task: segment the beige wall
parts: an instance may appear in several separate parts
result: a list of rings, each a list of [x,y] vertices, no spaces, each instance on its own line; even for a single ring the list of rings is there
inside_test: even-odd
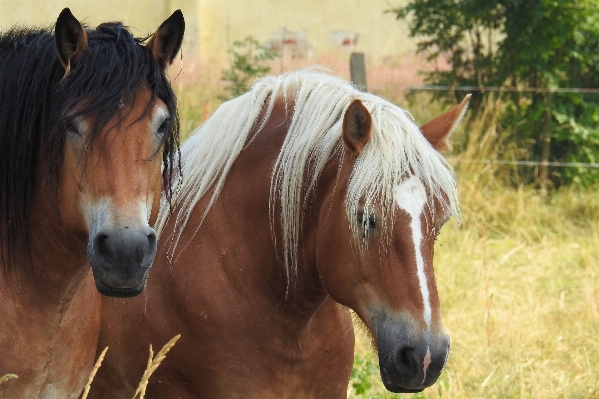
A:
[[[159,23],[178,7],[183,10],[187,22],[186,44],[197,47],[203,57],[212,58],[226,50],[229,41],[240,40],[250,34],[260,41],[265,41],[276,31],[282,28],[292,31],[306,30],[308,42],[317,54],[336,48],[329,38],[329,33],[334,30],[355,31],[360,35],[355,50],[382,56],[414,51],[413,44],[407,37],[405,25],[396,21],[392,14],[382,14],[392,4],[401,4],[406,0],[119,0],[60,0],[0,0],[0,27],[5,28],[13,24],[52,25],[62,8],[69,6],[76,17],[93,27],[101,22],[119,20],[134,28],[139,35],[153,32]]]
[[[282,28],[292,31],[306,30],[307,40],[317,54],[329,51],[339,47],[331,42],[329,35],[331,31],[355,31],[360,35],[354,50],[368,53],[376,57],[382,57],[413,52],[414,48],[413,42],[407,39],[407,29],[405,24],[397,22],[392,14],[383,14],[389,5],[403,4],[406,0],[200,0],[198,10],[200,29],[200,53],[207,58],[220,53],[227,48],[227,41],[240,40],[250,34],[262,42],[268,39],[272,33]]]
[[[197,0],[94,0],[0,0],[0,30],[16,24],[40,26],[53,26],[62,8],[69,7],[76,18],[93,28],[101,22],[114,21],[123,21],[137,36],[144,36],[155,31],[161,22],[165,19],[177,8],[182,8],[186,21],[186,45],[197,45]]]
[[[388,7],[405,3],[407,0],[94,0],[0,0],[0,30],[15,24],[40,25],[52,26],[62,8],[68,6],[76,17],[93,28],[100,22],[120,20],[133,29],[134,33],[140,36],[152,33],[171,12],[178,8],[182,9],[186,20],[185,49],[184,56],[189,61],[199,60],[205,67],[211,65],[218,72],[227,55],[227,49],[232,42],[251,35],[264,44],[273,33],[282,29],[293,32],[304,31],[306,41],[316,62],[323,62],[319,55],[333,53],[338,58],[346,59],[350,50],[366,52],[369,62],[376,63],[386,58],[396,59],[400,56],[413,53],[415,48],[412,40],[407,38],[407,29],[405,23],[396,21],[393,14],[383,14]],[[358,33],[359,38],[355,46],[344,50],[330,40],[331,31],[345,31]],[[309,58],[304,64],[312,62]]]

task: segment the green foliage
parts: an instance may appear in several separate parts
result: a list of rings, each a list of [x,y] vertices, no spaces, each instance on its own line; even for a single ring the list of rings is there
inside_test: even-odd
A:
[[[355,355],[354,361],[354,365],[352,370],[350,384],[356,396],[361,397],[366,397],[372,386],[371,378],[378,375],[378,368],[376,362],[376,357],[371,353],[367,353],[363,356]]]
[[[349,384],[351,388],[348,398],[353,399],[363,398],[368,399],[399,399],[403,398],[416,399],[422,399],[426,398],[425,393],[407,394],[395,394],[390,392],[385,389],[380,378],[380,375],[377,355],[372,350],[364,353],[355,355],[354,359],[354,363]]]
[[[255,39],[251,35],[240,41],[235,41],[228,51],[230,57],[230,69],[222,70],[221,77],[222,80],[229,82],[225,89],[229,95],[219,97],[224,101],[238,96],[245,93],[250,87],[256,79],[267,74],[270,70],[269,66],[265,65],[266,61],[271,60],[277,57],[277,53],[263,46]]]
[[[515,143],[523,159],[568,162],[596,162],[599,155],[599,93],[562,93],[551,90],[557,88],[599,88],[599,17],[596,11],[599,7],[599,0],[502,0],[491,2],[484,0],[411,0],[406,6],[392,10],[399,19],[409,19],[410,36],[419,38],[418,51],[427,54],[430,59],[444,58],[451,68],[438,68],[426,75],[427,81],[439,85],[480,87],[470,104],[475,114],[480,112],[484,99],[490,93],[481,88],[488,86],[501,86],[513,89],[501,95],[500,99],[506,103],[505,112],[501,119],[500,128],[510,133],[505,146],[500,149],[506,157]],[[573,182],[588,185],[599,181],[599,174],[593,169],[556,169],[549,176],[555,185]],[[535,177],[531,168],[518,168],[517,183],[530,183]],[[454,93],[454,101],[461,99],[464,93]],[[534,92],[517,90],[529,88],[542,89]]]

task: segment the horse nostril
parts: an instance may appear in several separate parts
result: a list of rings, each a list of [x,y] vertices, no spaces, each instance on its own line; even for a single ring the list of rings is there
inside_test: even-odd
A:
[[[155,248],[156,244],[156,234],[154,233],[150,233],[152,234],[148,234],[147,237],[149,245],[150,250],[154,248]]]
[[[419,363],[414,349],[410,347],[405,347],[397,350],[396,355],[396,366],[401,374],[408,376],[413,376],[419,373]]]
[[[94,246],[97,252],[102,255],[107,255],[109,251],[109,249],[107,243],[108,239],[108,235],[104,234],[97,234],[96,238],[95,239],[95,244]]]

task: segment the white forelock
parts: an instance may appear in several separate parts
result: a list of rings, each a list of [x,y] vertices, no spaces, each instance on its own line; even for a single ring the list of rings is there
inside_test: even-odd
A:
[[[272,172],[270,195],[270,214],[273,231],[279,221],[282,229],[283,256],[289,284],[297,269],[298,244],[301,233],[302,217],[307,197],[327,162],[335,155],[341,160],[346,151],[342,141],[342,126],[344,112],[353,100],[359,99],[372,115],[373,127],[371,138],[356,161],[350,178],[345,201],[346,211],[355,240],[361,247],[364,240],[357,223],[353,223],[359,208],[364,207],[364,218],[375,206],[380,214],[383,231],[388,230],[394,215],[394,189],[408,175],[415,175],[427,189],[430,198],[437,197],[445,208],[454,215],[458,214],[456,183],[451,169],[445,160],[427,141],[406,111],[372,94],[361,92],[349,83],[315,68],[259,79],[249,92],[222,105],[208,121],[193,133],[181,148],[183,180],[174,186],[173,208],[180,209],[174,214],[175,226],[169,251],[171,256],[192,209],[209,190],[213,189],[210,202],[204,211],[204,217],[218,197],[229,170],[244,147],[253,128],[258,124],[257,135],[270,116],[276,100],[282,98],[292,116],[291,124]],[[164,198],[157,224],[157,232],[162,231],[168,219],[169,209]],[[262,109],[266,111],[263,118],[259,120]]]

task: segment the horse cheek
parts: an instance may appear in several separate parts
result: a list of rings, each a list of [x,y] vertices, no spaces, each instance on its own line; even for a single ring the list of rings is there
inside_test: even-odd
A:
[[[345,229],[338,226],[349,226],[343,206],[335,206],[338,210],[322,217],[319,226],[317,245],[317,267],[321,283],[326,291],[336,302],[354,309],[358,306],[356,302],[359,277],[359,268],[350,241],[349,227]]]
[[[81,206],[82,197],[81,188],[85,182],[81,180],[85,178],[81,164],[79,161],[79,152],[76,147],[67,141],[64,152],[58,198],[58,205],[62,221],[67,228],[77,234],[88,235],[88,228]]]
[[[150,226],[154,226],[156,222],[160,208],[162,188],[161,169],[161,156],[157,156],[155,160],[153,160],[153,170],[150,174],[150,182],[155,182],[154,185],[150,184],[150,188],[148,196],[151,200],[150,214],[150,218],[149,222]]]

